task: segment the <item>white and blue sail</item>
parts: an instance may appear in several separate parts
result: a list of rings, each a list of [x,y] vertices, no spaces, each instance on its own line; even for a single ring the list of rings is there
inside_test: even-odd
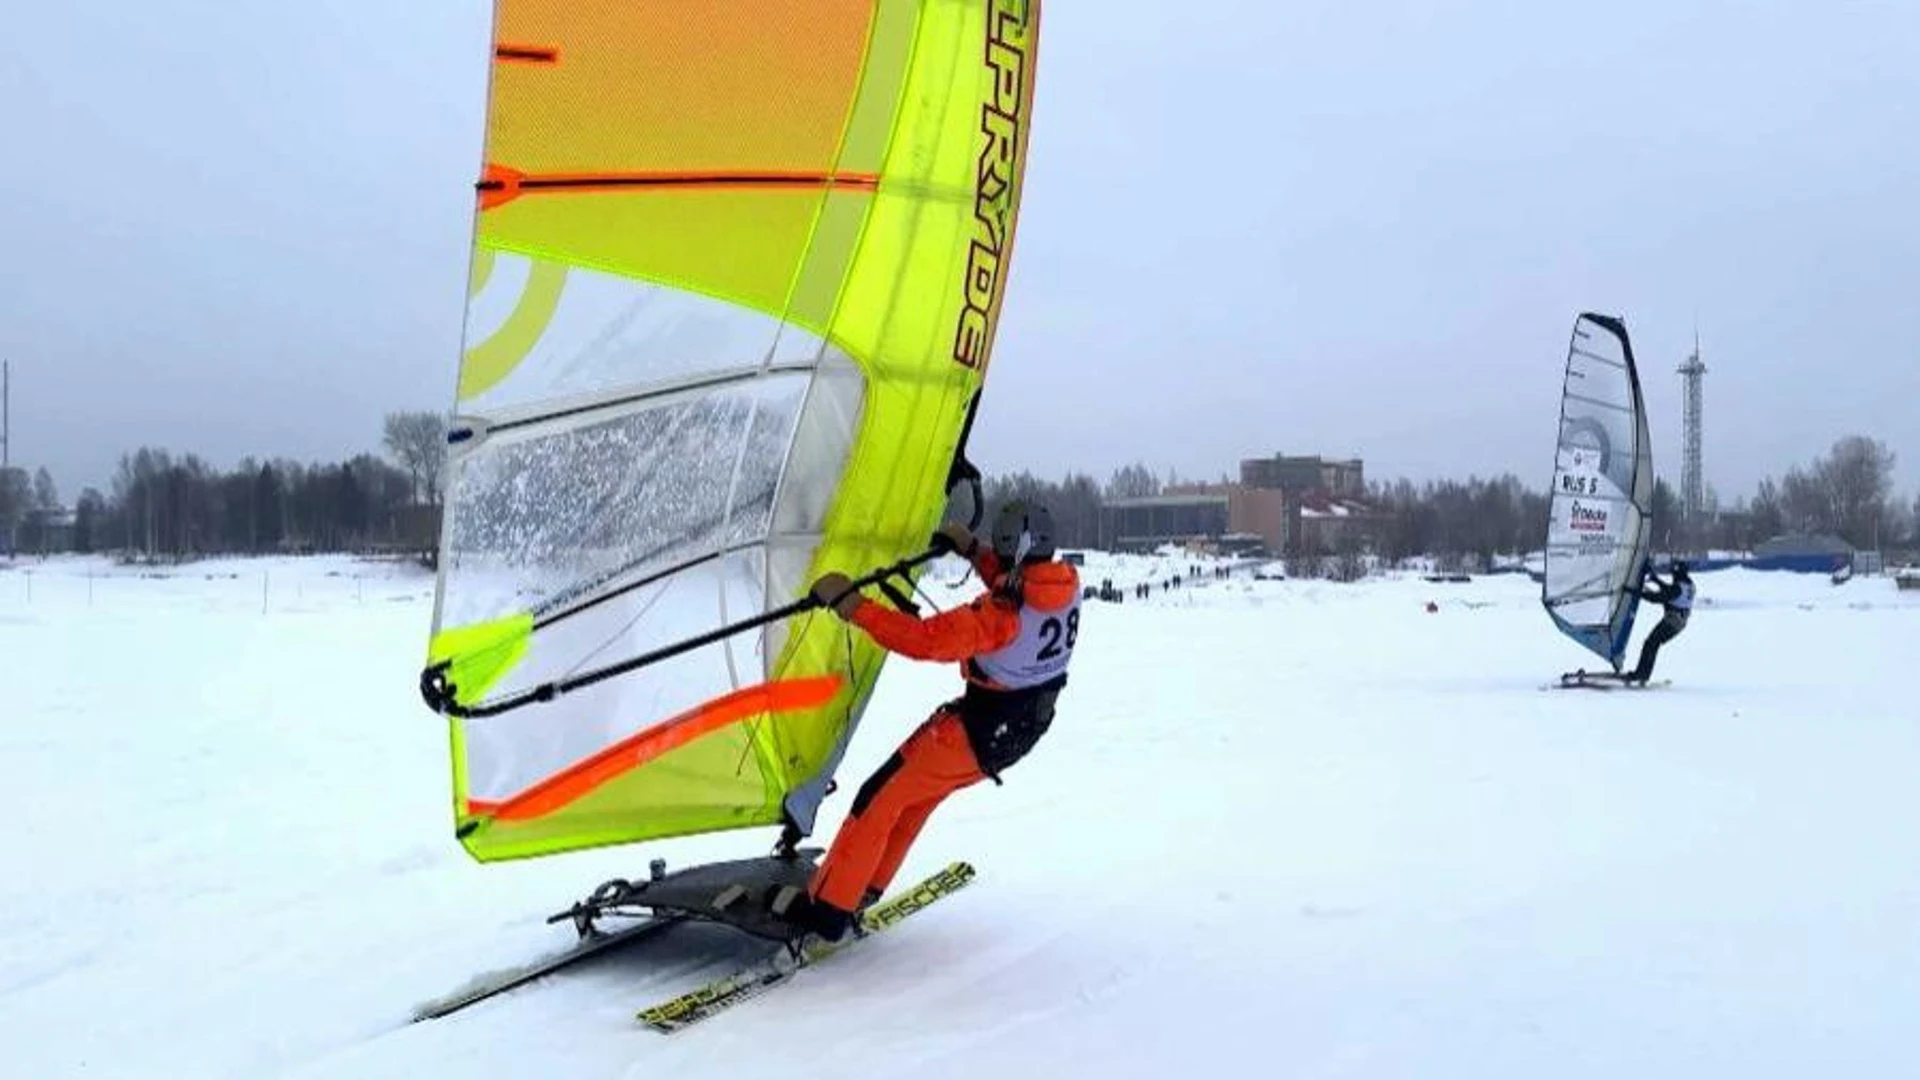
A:
[[[1542,601],[1558,629],[1620,671],[1639,600],[1638,588],[1651,546],[1650,507],[1654,483],[1647,417],[1628,332],[1620,318],[1584,312],[1574,322],[1565,365],[1542,581]]]

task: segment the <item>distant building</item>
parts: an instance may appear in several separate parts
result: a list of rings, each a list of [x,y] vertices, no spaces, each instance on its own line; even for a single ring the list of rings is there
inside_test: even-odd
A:
[[[1270,458],[1246,459],[1240,463],[1241,485],[1254,489],[1272,489],[1300,493],[1317,491],[1344,498],[1359,498],[1365,495],[1364,467],[1360,459],[1332,460],[1317,456],[1291,456],[1277,453]]]
[[[1284,550],[1288,527],[1284,493],[1276,490],[1253,490],[1237,484],[1174,484],[1157,496],[1110,500],[1103,507],[1102,542],[1113,550],[1145,551],[1170,543],[1225,552],[1278,552]]]
[[[1854,565],[1855,549],[1843,539],[1829,534],[1795,533],[1777,536],[1755,546],[1748,566],[1757,569],[1775,569],[1805,572],[1829,572]]]
[[[1229,494],[1229,526],[1233,534],[1258,536],[1268,555],[1285,552],[1292,527],[1287,494],[1284,490],[1233,485]]]
[[[1301,496],[1292,504],[1298,519],[1294,533],[1307,551],[1337,552],[1351,546],[1370,548],[1388,519],[1379,509],[1361,499],[1340,497],[1324,492],[1311,492]]]
[[[1230,531],[1229,496],[1225,493],[1192,493],[1188,494],[1168,494],[1107,500],[1102,507],[1100,538],[1102,548],[1118,551],[1148,551],[1166,543],[1189,544],[1198,541],[1216,540]]]
[[[1758,559],[1788,557],[1851,556],[1855,549],[1841,538],[1828,534],[1806,533],[1782,534],[1755,546],[1753,556]]]
[[[1285,520],[1271,532],[1281,540],[1274,551],[1335,551],[1348,544],[1370,547],[1386,517],[1365,501],[1364,463],[1359,459],[1328,459],[1317,456],[1290,456],[1277,453],[1270,458],[1246,459],[1241,462],[1241,485],[1253,493],[1279,492],[1279,498],[1273,504]]]
[[[6,537],[0,535],[0,551],[21,554],[47,554],[67,552],[73,550],[75,538],[75,518],[72,510],[58,507],[29,509],[16,527],[10,543]]]
[[[1240,482],[1170,485],[1158,495],[1108,500],[1103,506],[1100,543],[1111,550],[1146,551],[1168,543],[1230,551],[1249,551],[1279,554],[1293,550],[1296,542],[1313,550],[1335,551],[1352,538],[1369,545],[1383,517],[1364,500],[1364,466],[1360,459],[1331,460],[1316,456],[1276,456],[1240,462]]]

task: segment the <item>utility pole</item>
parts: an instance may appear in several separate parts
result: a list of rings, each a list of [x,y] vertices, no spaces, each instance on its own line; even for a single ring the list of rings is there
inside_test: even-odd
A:
[[[10,362],[0,359],[0,484],[5,481],[10,462]],[[0,553],[11,557],[14,550],[11,522],[0,518]],[[13,511],[7,511],[10,517]]]

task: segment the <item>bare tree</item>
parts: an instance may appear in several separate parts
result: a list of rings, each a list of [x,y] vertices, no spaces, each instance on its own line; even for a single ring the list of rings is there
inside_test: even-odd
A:
[[[439,479],[445,462],[447,423],[441,414],[429,411],[400,411],[387,414],[384,424],[383,445],[396,462],[408,475],[412,483],[413,502],[420,503],[423,490],[427,505],[437,506],[439,502]]]
[[[1314,531],[1303,528],[1289,537],[1284,554],[1284,565],[1286,576],[1298,580],[1311,580],[1321,578],[1325,573],[1325,549],[1320,538]]]
[[[1350,530],[1342,530],[1335,544],[1335,554],[1331,562],[1329,573],[1334,580],[1345,582],[1359,581],[1367,575],[1366,555],[1361,538],[1357,532]]]
[[[32,490],[28,474],[23,468],[11,467],[0,470],[0,552],[12,553],[16,530],[31,506]]]
[[[1058,546],[1086,547],[1098,541],[1102,503],[1099,485],[1091,475],[1070,472],[1057,491],[1051,494],[1049,505],[1055,523]]]
[[[278,549],[285,536],[289,514],[285,489],[281,475],[272,463],[262,463],[251,478],[249,501],[253,509],[252,532],[249,539],[249,547],[256,551],[269,551]]]
[[[81,553],[93,553],[107,538],[104,534],[104,524],[108,511],[105,497],[96,489],[89,487],[83,489],[76,501],[75,512],[74,548]]]
[[[1664,478],[1657,478],[1650,501],[1651,541],[1654,550],[1670,550],[1679,536],[1679,530],[1681,506],[1673,489]]]
[[[1069,473],[1064,483],[1040,479],[1028,471],[987,477],[983,480],[984,512],[981,524],[982,529],[990,527],[995,511],[1007,501],[1016,499],[1038,502],[1048,507],[1054,519],[1057,545],[1061,547],[1090,547],[1097,543],[1102,502],[1098,485],[1090,475]]]
[[[49,471],[43,466],[36,470],[33,481],[33,506],[35,510],[48,511],[57,509],[60,505],[55,483]]]
[[[1146,497],[1158,495],[1161,489],[1159,479],[1142,463],[1137,462],[1114,471],[1103,494],[1110,499]]]
[[[1878,548],[1881,523],[1889,516],[1888,500],[1892,489],[1892,471],[1896,456],[1881,441],[1851,434],[1837,441],[1828,456],[1816,463],[1814,474],[1825,496],[1829,519],[1827,525],[1855,547]]]
[[[1897,507],[1891,502],[1894,454],[1879,440],[1852,434],[1835,442],[1829,454],[1816,459],[1809,468],[1791,467],[1776,488],[1772,480],[1763,481],[1752,507],[1754,531],[1762,540],[1784,529],[1835,533],[1856,547],[1879,547],[1884,527],[1890,527],[1889,537],[1899,531]]]
[[[1786,527],[1786,514],[1784,498],[1778,484],[1770,477],[1762,480],[1748,509],[1750,517],[1750,535],[1755,544],[1765,541],[1783,533]]]
[[[1826,492],[1816,476],[1798,467],[1789,469],[1783,478],[1780,487],[1782,507],[1786,528],[1796,531],[1816,531],[1831,528],[1831,515]]]

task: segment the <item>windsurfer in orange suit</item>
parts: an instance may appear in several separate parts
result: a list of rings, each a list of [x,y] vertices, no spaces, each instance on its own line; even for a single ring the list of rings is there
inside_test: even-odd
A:
[[[1075,566],[1055,559],[1055,531],[1050,513],[1043,506],[1011,502],[1000,509],[987,545],[962,526],[950,523],[935,535],[935,543],[967,558],[989,587],[969,604],[921,619],[865,599],[840,572],[823,575],[812,587],[813,595],[888,651],[914,659],[960,663],[964,694],[938,707],[862,785],[841,828],[806,889],[786,885],[771,891],[769,910],[802,930],[832,941],[846,935],[857,911],[883,894],[930,815],[946,797],[985,778],[994,778],[1025,756],[1049,728],[1078,635],[1081,591]]]

